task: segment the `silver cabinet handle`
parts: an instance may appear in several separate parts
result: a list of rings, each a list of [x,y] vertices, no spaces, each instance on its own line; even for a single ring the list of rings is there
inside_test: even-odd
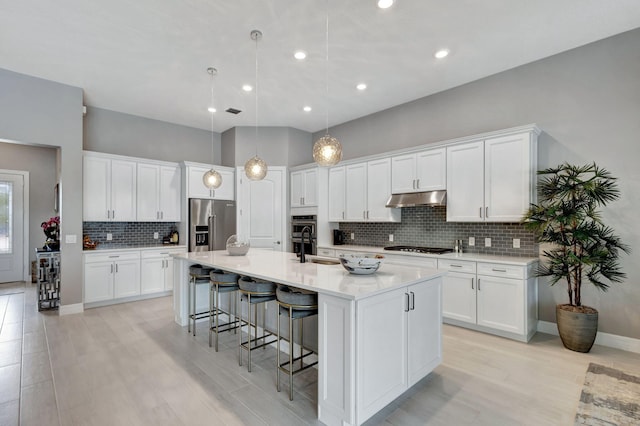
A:
[[[110,266],[110,273],[113,274],[114,270],[114,266],[112,263]]]
[[[450,267],[458,268],[462,268],[463,266],[461,265],[451,264]]]
[[[414,292],[410,292],[411,298],[411,306],[410,310],[415,310],[415,296]]]
[[[482,215],[482,207],[480,207],[479,210],[479,216],[480,218],[484,217]]]
[[[489,216],[488,211],[488,207],[489,206],[485,207],[485,218],[488,218]]]
[[[420,187],[420,179],[417,179],[416,182],[416,186],[418,190]]]
[[[118,258],[121,256],[117,255],[113,255],[109,256],[109,258]]]
[[[367,210],[366,214],[366,218],[369,219],[369,211]]]
[[[343,220],[345,217],[345,213],[346,212],[342,211],[342,216]]]
[[[160,218],[162,221],[163,217],[163,213],[161,210],[160,214]]]
[[[480,280],[478,277],[477,286],[478,291],[482,290],[481,289],[480,284]]]
[[[416,180],[414,180],[416,179],[412,180],[412,188],[415,189],[416,189]]]
[[[495,272],[500,272],[505,273],[508,271],[505,269],[500,269],[492,268],[492,271]]]
[[[409,299],[410,297],[408,293],[405,293],[405,310],[403,311],[408,312],[409,312]]]
[[[471,288],[473,291],[474,287],[474,278],[472,278],[471,281]]]
[[[115,267],[115,272],[118,273],[118,265],[116,262]]]

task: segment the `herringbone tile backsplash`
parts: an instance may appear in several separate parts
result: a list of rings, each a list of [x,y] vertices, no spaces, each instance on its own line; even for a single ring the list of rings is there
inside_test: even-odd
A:
[[[526,231],[521,223],[470,223],[446,222],[446,206],[420,206],[402,209],[402,223],[340,223],[339,228],[346,232],[346,245],[365,245],[381,247],[393,245],[408,245],[453,248],[456,239],[462,239],[464,252],[496,255],[538,257],[538,247],[534,235],[530,232]],[[520,239],[520,248],[513,248],[513,239]],[[475,246],[469,247],[469,237],[475,237]],[[491,238],[491,247],[485,247],[485,238]],[[389,234],[394,234],[394,242],[389,242]],[[349,239],[352,232],[355,238]]]

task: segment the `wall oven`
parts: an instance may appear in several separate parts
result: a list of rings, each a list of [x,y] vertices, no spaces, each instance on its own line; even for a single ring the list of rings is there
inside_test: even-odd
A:
[[[302,244],[302,239],[301,234],[304,227],[309,227],[311,230],[311,242],[308,241],[308,235],[305,235],[304,249],[305,253],[314,255],[317,254],[317,246],[316,231],[317,219],[315,215],[306,215],[302,216],[291,216],[291,245],[293,253],[300,253]]]

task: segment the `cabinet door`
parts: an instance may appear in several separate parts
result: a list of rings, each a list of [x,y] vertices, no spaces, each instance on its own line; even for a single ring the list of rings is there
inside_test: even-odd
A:
[[[203,175],[210,169],[200,167],[188,166],[187,169],[187,176],[188,182],[187,193],[187,198],[212,198],[212,194],[209,188],[206,187],[203,182]],[[225,183],[223,175],[223,186]]]
[[[391,195],[391,161],[389,157],[384,159],[367,162],[367,220],[383,222],[394,221],[400,221],[400,209],[393,209],[385,207],[386,203]]]
[[[114,295],[113,278],[114,267],[113,266],[113,262],[96,262],[94,263],[85,263],[84,268],[84,303],[88,303],[113,299]]]
[[[446,182],[446,148],[440,148],[426,151],[416,154],[416,189],[419,191],[424,191],[443,190],[447,189]]]
[[[432,371],[442,361],[442,336],[441,332],[442,310],[442,278],[435,279],[413,285],[408,288],[411,302],[408,323],[408,386],[411,386]]]
[[[524,284],[523,280],[478,275],[477,302],[477,324],[492,328],[519,334],[524,334],[524,319],[526,302],[524,295]]]
[[[367,163],[360,163],[346,166],[345,205],[345,219],[352,221],[363,221],[366,219],[367,193]]]
[[[114,285],[114,298],[119,298],[140,295],[140,260],[120,260],[115,262]]]
[[[408,154],[406,155],[397,156],[392,158],[392,193],[407,193],[416,191],[416,154]]]
[[[291,195],[290,199],[291,207],[303,207],[304,185],[304,175],[302,171],[297,171],[290,174],[291,183],[290,181]]]
[[[137,166],[136,162],[121,160],[111,160],[111,201],[112,219],[116,221],[136,221],[136,203],[137,205],[136,176]]]
[[[345,196],[346,180],[345,167],[337,167],[329,169],[329,192],[328,213],[329,221],[334,222],[339,222],[345,220]]]
[[[160,221],[159,203],[160,183],[160,167],[157,165],[138,163],[137,168],[137,221]]]
[[[446,151],[447,161],[447,221],[454,221],[473,222],[484,221],[484,155],[483,142],[471,143],[448,147]]]
[[[474,324],[476,323],[476,289],[475,274],[470,274],[450,272],[443,278],[443,288],[442,292],[443,314],[444,317]]]
[[[83,221],[108,221],[111,217],[111,205],[110,201],[111,197],[111,160],[104,158],[85,155],[83,158]]]
[[[402,288],[358,301],[356,331],[358,351],[356,355],[358,400],[358,413],[357,418],[366,418],[378,411],[407,389],[407,324],[408,294],[406,289]]]
[[[173,291],[174,287],[174,258],[169,256],[168,255],[165,259],[164,273],[165,277],[164,284],[165,282],[164,291]]]
[[[181,176],[179,167],[160,166],[159,207],[161,221],[176,222],[181,220],[180,208],[181,194]],[[140,197],[139,192],[137,197]]]
[[[151,258],[141,259],[140,267],[141,273],[140,279],[141,285],[141,294],[147,294],[161,292],[165,290],[165,263],[166,261],[164,257]]]
[[[485,140],[485,217],[487,221],[504,222],[519,222],[531,203],[531,163],[529,145],[529,134],[520,134]]]
[[[304,181],[303,202],[304,206],[316,206],[318,202],[317,200],[318,186],[318,173],[317,169],[311,169],[303,171],[304,177]]]
[[[221,186],[213,191],[213,195],[215,199],[226,200],[235,200],[235,176],[234,172],[225,170],[218,170],[222,178],[222,182]]]

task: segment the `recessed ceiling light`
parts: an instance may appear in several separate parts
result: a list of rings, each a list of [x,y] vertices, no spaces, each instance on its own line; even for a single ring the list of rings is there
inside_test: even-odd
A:
[[[249,92],[253,90],[253,87],[251,85],[247,84],[246,84],[242,86],[242,89],[247,92]]]
[[[216,108],[212,107],[208,107],[207,111],[208,110],[211,113],[215,113],[217,111]]]
[[[309,112],[313,109],[309,106],[304,106],[303,109],[303,111],[308,112]]]
[[[361,91],[365,90],[367,87],[368,86],[364,83],[361,83],[357,84],[356,88]]]
[[[450,53],[448,49],[440,49],[442,50],[438,50],[434,55],[437,59],[440,59],[444,58],[450,54],[448,53]]]
[[[301,60],[305,59],[307,55],[306,52],[302,51],[297,51],[294,53],[294,57],[299,60]]]
[[[385,9],[390,7],[394,4],[394,0],[378,0],[377,3],[378,7],[382,9]]]

